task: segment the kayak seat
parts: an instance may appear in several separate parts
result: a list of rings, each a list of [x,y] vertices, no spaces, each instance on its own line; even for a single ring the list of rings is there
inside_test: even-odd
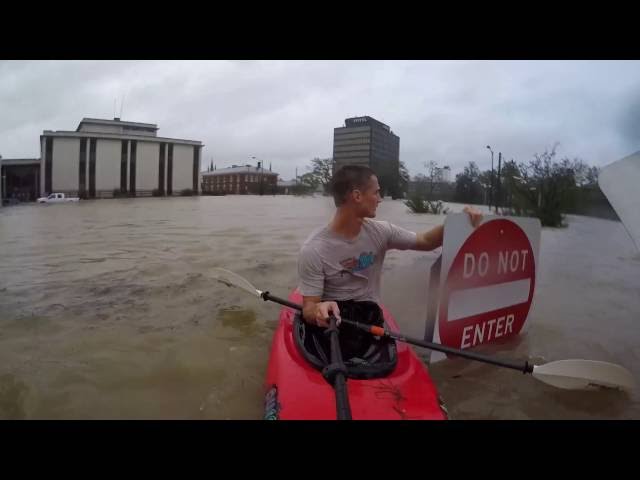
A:
[[[339,340],[344,364],[347,370],[347,377],[355,379],[369,379],[385,377],[393,371],[397,364],[397,350],[394,339],[374,337],[370,334],[344,324],[339,327]],[[298,350],[308,363],[320,371],[331,363],[329,338],[324,334],[325,329],[317,326],[311,325],[303,321],[300,313],[295,315],[293,327],[294,342]],[[341,317],[346,318],[370,325],[385,326],[382,311],[376,303],[372,302],[338,301]]]

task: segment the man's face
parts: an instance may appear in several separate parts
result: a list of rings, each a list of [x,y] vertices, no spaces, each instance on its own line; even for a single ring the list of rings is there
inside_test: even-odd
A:
[[[380,188],[377,177],[373,174],[368,181],[366,187],[354,191],[355,195],[354,198],[362,216],[368,218],[374,218],[376,215],[377,206],[382,200],[380,193]]]

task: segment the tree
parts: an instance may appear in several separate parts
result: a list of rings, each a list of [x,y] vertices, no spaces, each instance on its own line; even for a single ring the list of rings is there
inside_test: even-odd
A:
[[[433,194],[438,184],[442,183],[442,168],[441,168],[436,161],[422,162],[426,170],[426,175],[422,173],[417,174],[414,178],[415,186],[415,193],[426,198],[427,199],[432,200]]]
[[[478,181],[479,181],[482,192],[482,204],[488,204],[489,200],[489,194],[491,187],[492,179],[492,174],[491,170],[486,170],[479,173]],[[494,179],[495,177],[495,171],[494,173]]]
[[[514,186],[520,180],[516,180],[521,177],[521,173],[515,161],[511,160],[512,161],[505,161],[502,167],[500,181],[500,198],[498,198],[498,206],[504,206],[511,207],[513,203],[513,198]]]
[[[591,167],[582,160],[578,158],[575,158],[570,161],[566,159],[562,161],[566,168],[572,168],[576,183],[579,187],[591,186],[596,185],[598,180],[599,170],[596,166]]]
[[[403,198],[408,191],[410,176],[407,168],[403,161],[399,161],[399,171],[395,182],[392,182],[387,192],[391,195],[392,199]],[[379,180],[382,182],[384,180]]]
[[[423,164],[426,169],[427,173],[426,179],[428,183],[428,197],[431,201],[435,186],[442,181],[442,169],[436,161],[431,161],[423,163]]]
[[[400,192],[405,193],[408,191],[408,187],[410,179],[410,175],[408,170],[404,162],[400,160],[399,165],[399,188]]]
[[[534,159],[527,164],[521,163],[519,167],[521,180],[513,183],[514,192],[513,205],[516,214],[530,215],[539,218],[543,226],[560,226],[564,218],[562,213],[574,207],[577,181],[576,172],[580,176],[584,175],[586,168],[581,160],[576,159],[572,161],[566,158],[559,161],[555,161],[557,142],[550,151],[546,150],[541,154],[534,154]]]
[[[480,182],[480,172],[475,162],[469,162],[468,166],[464,167],[463,173],[456,175],[455,201],[462,203],[475,203],[477,204],[482,202],[482,188]]]
[[[320,184],[321,184],[319,178],[315,175],[312,172],[306,173],[299,177],[299,183],[307,188],[308,190],[315,191]]]
[[[309,195],[316,191],[320,183],[316,176],[309,172],[299,176],[298,181],[295,185],[290,188],[291,193],[295,195]]]
[[[585,175],[586,185],[589,186],[597,186],[598,184],[599,175],[600,169],[596,166],[592,166],[594,167],[589,167]]]
[[[566,164],[567,168],[572,168],[573,172],[577,185],[582,186],[586,183],[586,176],[589,169],[588,165],[580,159],[574,159],[572,163],[566,160]]]
[[[321,159],[317,157],[311,161],[311,166],[307,168],[312,171],[308,172],[314,177],[314,182],[317,182],[316,185],[322,185],[325,193],[328,193],[330,183],[332,179],[333,169],[333,159],[329,158]]]

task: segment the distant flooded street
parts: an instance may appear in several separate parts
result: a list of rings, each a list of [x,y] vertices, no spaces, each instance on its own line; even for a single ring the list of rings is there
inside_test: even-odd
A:
[[[280,306],[256,299],[216,282],[210,274],[215,266],[238,272],[259,288],[285,298],[296,285],[298,249],[314,228],[328,221],[334,210],[331,198],[280,196],[223,196],[97,200],[64,205],[24,205],[0,208],[0,419],[262,419],[263,385],[272,335],[276,326]],[[640,380],[640,256],[619,222],[570,215],[567,229],[542,229],[540,265],[528,330],[514,342],[477,349],[500,356],[542,362],[572,358],[602,360],[622,364]],[[464,360],[450,360],[430,366],[430,371],[453,419],[640,419],[640,391],[628,395],[614,391],[576,392],[554,389],[518,372]],[[423,336],[428,272],[438,252],[388,252],[381,295],[406,335]],[[444,221],[444,216],[410,214],[401,201],[383,200],[377,217],[420,232]],[[452,204],[452,211],[460,211],[463,206]]]

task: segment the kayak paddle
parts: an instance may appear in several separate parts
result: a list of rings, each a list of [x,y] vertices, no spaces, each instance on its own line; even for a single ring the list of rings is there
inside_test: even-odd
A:
[[[582,390],[597,387],[620,389],[626,391],[632,390],[635,384],[635,380],[629,371],[623,367],[609,362],[575,359],[553,361],[542,365],[533,365],[527,361],[521,362],[497,359],[497,358],[405,336],[397,332],[392,332],[381,327],[363,324],[349,319],[342,318],[341,322],[356,328],[366,331],[375,336],[385,336],[402,342],[453,355],[502,367],[509,368],[530,374],[539,381],[561,389]],[[272,295],[267,291],[258,290],[247,280],[233,272],[216,267],[214,275],[216,279],[227,286],[239,288],[266,301],[271,301],[288,307],[298,311],[302,311],[302,306]]]

